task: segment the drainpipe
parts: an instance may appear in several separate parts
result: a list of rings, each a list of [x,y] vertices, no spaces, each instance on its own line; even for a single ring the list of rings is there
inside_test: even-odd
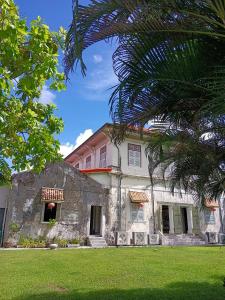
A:
[[[121,229],[121,224],[122,210],[121,191],[122,176],[121,167],[121,157],[119,148],[117,144],[118,143],[114,143],[115,147],[116,146],[118,153],[118,168],[119,174],[117,175],[118,177],[117,195],[118,211],[118,231],[122,230]]]
[[[151,193],[152,208],[152,212],[153,228],[153,232],[155,235],[156,231],[155,216],[155,206],[154,191],[154,185],[152,175],[150,172],[150,168],[149,170],[150,181]]]
[[[220,227],[220,232],[223,233],[224,233],[224,229],[223,218],[222,213],[221,202],[224,201],[224,192],[223,192],[219,200],[218,199],[219,207],[220,222],[221,226]],[[224,214],[224,211],[223,212]]]
[[[155,218],[155,203],[154,196],[153,183],[151,183],[151,193],[152,207],[152,211],[153,225],[153,231],[154,235],[156,233]]]

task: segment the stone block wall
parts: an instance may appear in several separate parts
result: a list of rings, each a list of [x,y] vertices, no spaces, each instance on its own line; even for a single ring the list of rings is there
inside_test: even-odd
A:
[[[108,225],[109,220],[108,195],[108,190],[104,188],[98,183],[70,165],[64,162],[51,164],[45,168],[41,174],[35,174],[32,172],[25,172],[15,175],[13,179],[8,202],[8,210],[6,218],[6,230],[4,240],[5,243],[17,244],[21,235],[28,237],[35,238],[43,236],[49,239],[55,238],[70,239],[79,238],[84,239],[89,235],[90,217],[90,209],[91,205],[101,206],[103,218],[105,222],[103,236],[108,236],[110,229]],[[48,223],[43,222],[43,217],[44,205],[41,199],[41,187],[58,188],[64,190],[64,202],[57,204],[57,213],[56,218],[57,224],[50,228]],[[18,232],[11,232],[12,223],[18,225]]]

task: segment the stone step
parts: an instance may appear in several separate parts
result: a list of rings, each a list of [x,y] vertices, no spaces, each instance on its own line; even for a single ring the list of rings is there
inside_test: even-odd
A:
[[[106,243],[105,240],[98,240],[90,239],[92,240],[88,240],[93,243],[97,243],[101,244],[102,243]]]
[[[107,244],[104,238],[99,236],[89,236],[88,239],[88,243],[91,247],[96,248],[102,248],[107,247]]]
[[[105,239],[101,236],[94,237],[90,236],[88,237],[90,241],[104,241]]]
[[[107,246],[106,242],[100,242],[102,243],[98,242],[90,242],[91,247],[92,246],[96,245],[97,246]]]

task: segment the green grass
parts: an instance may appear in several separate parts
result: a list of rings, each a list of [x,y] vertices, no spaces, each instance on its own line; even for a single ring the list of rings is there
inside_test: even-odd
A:
[[[223,287],[223,280],[225,276],[225,248],[216,247],[212,248],[206,247],[182,247],[172,248],[133,248],[89,249],[69,249],[52,251],[48,250],[28,250],[0,251],[0,299],[6,300],[10,299],[19,300],[59,299],[66,300],[111,300],[156,299],[191,300],[195,299],[214,300],[225,300],[225,287]]]

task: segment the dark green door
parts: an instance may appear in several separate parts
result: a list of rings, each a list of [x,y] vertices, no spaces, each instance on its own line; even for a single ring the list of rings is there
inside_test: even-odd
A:
[[[199,216],[198,209],[197,207],[193,207],[192,209],[193,225],[193,233],[195,234],[199,234],[200,230]]]
[[[2,242],[3,236],[3,227],[5,210],[4,208],[0,208],[0,247]]]
[[[174,210],[173,208],[174,216],[174,230],[175,234],[181,234],[183,233],[182,216],[181,211],[181,207],[178,205],[174,205]]]

